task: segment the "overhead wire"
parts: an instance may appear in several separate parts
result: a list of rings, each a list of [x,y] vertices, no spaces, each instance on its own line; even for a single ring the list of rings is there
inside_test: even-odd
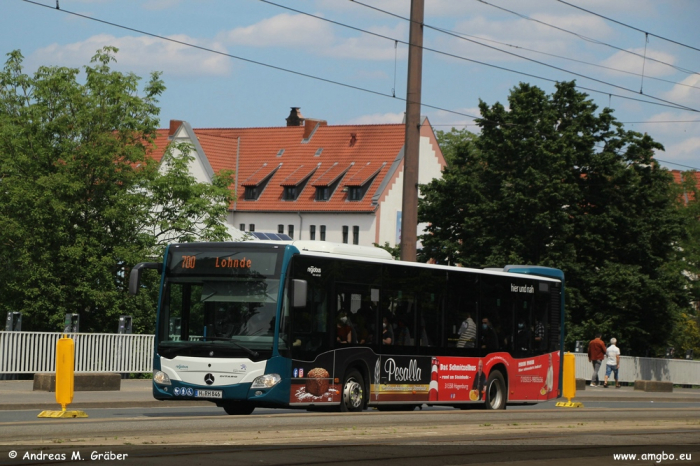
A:
[[[630,71],[593,63],[568,57],[537,50],[522,46],[507,43],[479,36],[475,36],[456,31],[448,30],[443,30],[457,35],[483,41],[490,42],[509,47],[560,59],[608,70],[640,77],[643,74]],[[649,79],[676,85],[700,90],[700,87],[652,76],[645,75],[645,79]]]
[[[607,82],[532,59],[468,39],[428,25],[423,23],[424,27],[433,29],[490,48],[567,73],[636,94],[635,90]],[[408,42],[339,22],[267,0],[258,0],[264,3],[346,28],[378,37],[395,42],[399,42],[405,45],[410,45]],[[550,82],[557,83],[561,81],[515,70],[450,53],[428,47],[422,46],[423,50],[493,68],[525,76]],[[695,112],[700,112],[700,110],[643,93],[648,98],[656,100],[661,103],[631,97],[593,89],[577,85],[578,88],[592,92],[610,95],[620,98],[673,108]],[[370,6],[355,0],[350,1],[362,6],[366,6],[403,20],[411,22],[411,18],[406,18],[396,14]]]
[[[614,19],[581,7],[570,3],[563,0],[556,0],[558,2],[579,10],[604,19],[617,24],[634,30],[680,46],[688,48],[696,51],[700,51],[700,48],[692,46],[649,32]]]
[[[523,19],[529,20],[577,37],[585,41],[609,47],[622,52],[636,56],[640,58],[644,58],[642,55],[608,43],[595,39],[586,36],[533,18],[528,16],[488,2],[484,0],[476,0],[476,1],[500,10],[517,16]],[[700,74],[700,72],[687,69],[656,59],[647,56],[647,60],[656,62],[673,68],[679,71],[689,74]]]
[[[24,2],[38,6],[60,11],[64,13],[111,26],[145,35],[166,41],[197,49],[265,67],[340,86],[385,97],[394,98],[399,100],[406,101],[405,99],[388,94],[320,77],[301,72],[238,56],[179,40],[159,35],[127,26],[59,8],[57,3],[56,7],[52,7],[33,0],[23,0]],[[480,120],[485,123],[491,123],[480,117],[427,104],[421,103],[425,107],[458,115]],[[693,169],[700,170],[697,168],[671,162],[655,159],[661,162]],[[475,125],[459,124],[461,125],[431,125],[434,126],[477,126]],[[670,122],[700,122],[700,120],[691,120],[687,121],[679,120]],[[653,123],[651,122],[626,122],[629,123]],[[640,100],[622,96],[617,97],[626,98],[633,100]],[[641,100],[644,102],[654,104],[656,103]],[[267,3],[272,3],[265,0],[261,0]]]
[[[401,101],[408,102],[406,98],[398,97],[390,94],[345,83],[274,65],[216,50],[169,37],[163,36],[116,23],[85,15],[61,8],[61,9],[46,5],[33,0],[23,0],[24,2],[56,11],[119,28],[181,45],[224,56],[245,62],[304,77],[327,83],[344,87],[380,96],[396,99]],[[479,117],[461,112],[448,109],[441,107],[419,102],[422,106],[433,109],[471,118],[479,118]]]

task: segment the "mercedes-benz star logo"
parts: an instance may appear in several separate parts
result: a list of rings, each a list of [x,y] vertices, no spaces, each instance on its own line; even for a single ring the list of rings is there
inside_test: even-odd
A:
[[[213,375],[210,373],[209,373],[205,375],[204,380],[207,385],[211,385],[213,384],[215,379]]]

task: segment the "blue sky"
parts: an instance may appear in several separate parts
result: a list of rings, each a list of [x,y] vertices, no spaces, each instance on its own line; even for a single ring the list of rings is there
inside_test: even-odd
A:
[[[117,68],[145,77],[152,71],[162,71],[167,88],[161,99],[161,126],[166,127],[170,119],[188,120],[194,127],[283,126],[292,106],[300,107],[304,117],[324,119],[331,124],[401,122],[405,108],[406,79],[409,0],[271,0],[274,4],[258,0],[59,0],[61,9],[289,70],[364,89],[353,89],[212,53],[56,11],[56,0],[34,0],[50,9],[21,0],[1,0],[0,51],[22,50],[27,71],[34,71],[39,65],[84,66],[97,49],[109,44],[119,48]],[[700,0],[570,0],[566,2],[637,28],[632,29],[555,0],[426,0],[424,46],[444,53],[423,52],[423,103],[443,110],[427,107],[422,109],[436,129],[449,130],[451,126],[478,131],[469,115],[478,115],[478,101],[507,103],[508,92],[522,80],[552,93],[555,80],[578,80],[600,107],[611,106],[626,128],[648,133],[667,148],[656,156],[665,166],[678,169],[700,168],[700,116],[698,112],[634,101],[661,99],[698,110],[700,106],[700,50],[700,29]],[[458,38],[457,34],[552,66],[548,67]],[[283,6],[378,34],[386,38],[351,29],[283,8]],[[551,67],[562,68],[596,80],[570,74]],[[533,75],[527,76],[486,64]],[[628,51],[647,56],[646,61]]]

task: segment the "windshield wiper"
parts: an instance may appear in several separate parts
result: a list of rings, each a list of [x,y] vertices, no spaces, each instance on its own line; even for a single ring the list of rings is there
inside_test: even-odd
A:
[[[248,354],[254,357],[254,358],[258,358],[259,357],[259,353],[258,352],[244,346],[240,344],[233,339],[225,337],[207,337],[207,340],[222,341],[226,341],[232,343],[237,347],[243,350]]]

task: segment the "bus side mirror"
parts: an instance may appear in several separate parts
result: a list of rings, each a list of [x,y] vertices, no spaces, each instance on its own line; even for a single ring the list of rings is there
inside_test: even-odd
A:
[[[162,273],[162,263],[150,262],[144,262],[135,265],[132,269],[130,273],[129,282],[129,294],[133,296],[137,294],[139,289],[140,275],[142,269],[157,269],[159,274]]]
[[[305,307],[307,300],[307,281],[303,280],[293,279],[293,307]]]

